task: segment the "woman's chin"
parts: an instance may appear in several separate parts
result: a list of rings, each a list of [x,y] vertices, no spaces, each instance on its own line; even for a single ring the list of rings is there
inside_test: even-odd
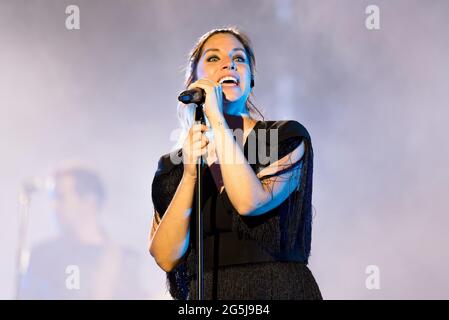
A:
[[[234,92],[234,90],[232,91],[227,91],[223,90],[223,93],[225,101],[226,102],[230,103],[235,102],[242,98],[242,94],[240,93]]]

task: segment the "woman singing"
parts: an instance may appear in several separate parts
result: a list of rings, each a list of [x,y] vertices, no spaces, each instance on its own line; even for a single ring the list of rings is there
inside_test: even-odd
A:
[[[194,106],[179,106],[177,110],[186,133],[178,149],[161,157],[152,184],[152,197],[154,208],[153,224],[149,239],[149,250],[159,266],[167,273],[170,294],[176,299],[195,299],[197,290],[196,273],[195,196],[198,158],[204,156],[205,162],[202,174],[202,210],[204,217],[204,299],[322,299],[317,283],[307,266],[311,243],[313,149],[308,131],[297,121],[272,121],[256,120],[253,115],[258,111],[250,99],[254,85],[255,57],[248,37],[235,28],[214,29],[202,36],[191,52],[185,83],[186,89],[201,88],[207,94],[203,107],[207,125],[194,123]]]

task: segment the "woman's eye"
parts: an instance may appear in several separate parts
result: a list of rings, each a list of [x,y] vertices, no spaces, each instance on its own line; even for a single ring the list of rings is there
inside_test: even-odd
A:
[[[237,57],[233,58],[239,62],[245,62],[245,58],[241,56],[235,56]]]
[[[219,60],[219,57],[215,55],[209,57],[205,60],[208,62],[215,62]],[[240,56],[236,56],[235,58],[234,56],[234,60],[240,63],[244,63],[246,61],[244,57]]]
[[[213,62],[218,61],[218,57],[214,55],[215,56],[211,56],[206,60],[209,62]]]

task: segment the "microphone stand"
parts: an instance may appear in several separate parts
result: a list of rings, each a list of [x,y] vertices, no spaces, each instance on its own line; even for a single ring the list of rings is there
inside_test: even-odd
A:
[[[22,279],[26,272],[28,268],[29,259],[30,253],[27,244],[27,233],[29,220],[30,194],[27,190],[22,190],[19,196],[19,228],[18,247],[16,259],[16,288],[15,297],[17,300],[20,299],[20,291]]]
[[[204,165],[204,161],[202,156],[200,156],[197,163],[197,172],[196,195],[196,206],[197,210],[196,215],[196,240],[197,262],[197,300],[204,300],[204,260],[203,217],[201,210],[201,203],[202,183],[201,178],[202,168]],[[205,93],[203,89],[197,88],[183,91],[178,97],[178,100],[183,103],[186,104],[194,103],[196,105],[195,114],[195,124],[205,124],[205,119],[202,105],[205,100]]]
[[[204,300],[204,250],[203,227],[204,225],[203,220],[203,216],[201,212],[201,195],[202,189],[201,176],[202,168],[204,165],[203,157],[201,155],[197,164],[197,176],[196,199],[196,206],[197,210],[196,215],[197,233],[196,231],[197,258],[198,256],[197,265],[197,300]],[[195,123],[205,124],[204,114],[202,106],[200,104],[196,104],[195,119]]]

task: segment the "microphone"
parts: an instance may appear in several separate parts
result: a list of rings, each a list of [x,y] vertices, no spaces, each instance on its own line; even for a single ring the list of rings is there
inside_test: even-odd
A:
[[[24,193],[28,195],[42,191],[46,192],[50,192],[53,191],[54,187],[54,182],[52,178],[50,177],[43,177],[45,178],[37,177],[32,177],[25,179],[22,183],[21,188]]]
[[[178,97],[178,100],[183,103],[186,104],[194,103],[199,105],[205,102],[205,97],[206,95],[204,90],[200,88],[194,88],[192,89],[183,91]]]

